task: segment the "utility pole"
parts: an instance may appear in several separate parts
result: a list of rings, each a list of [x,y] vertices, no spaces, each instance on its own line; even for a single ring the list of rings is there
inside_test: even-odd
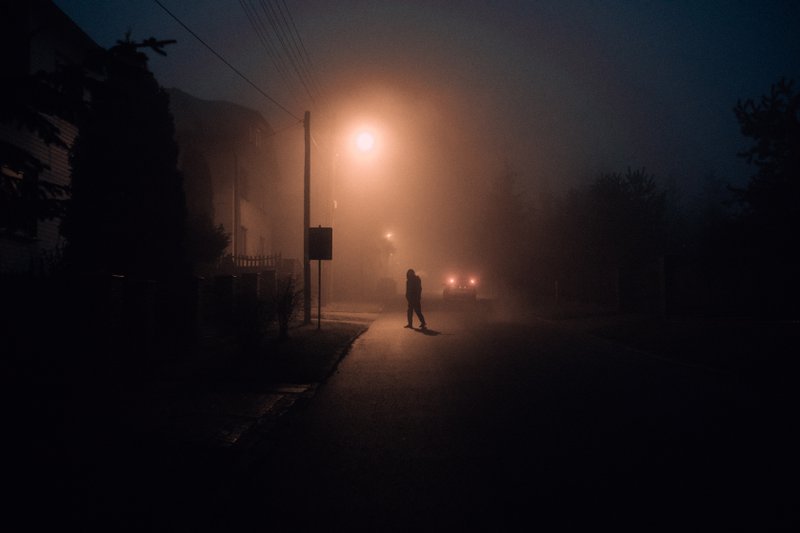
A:
[[[309,238],[310,216],[310,112],[306,111],[304,117],[305,157],[304,158],[304,261],[303,263],[304,275],[303,293],[304,297],[304,324],[311,324],[311,278],[310,259]]]
[[[330,195],[329,202],[329,218],[331,228],[335,228],[335,218],[337,206],[337,195],[336,182],[340,153],[337,125],[337,117],[335,113],[331,122],[331,135],[333,151],[330,163],[331,163],[329,178],[329,191]],[[334,285],[334,266],[332,261],[328,269],[327,298],[327,302],[333,302],[334,298],[333,283]]]

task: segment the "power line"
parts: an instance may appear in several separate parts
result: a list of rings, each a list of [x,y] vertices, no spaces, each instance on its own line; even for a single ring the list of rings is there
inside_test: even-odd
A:
[[[297,66],[298,76],[305,79],[308,84],[306,86],[309,94],[312,92],[313,84],[312,76],[302,55],[300,47],[287,19],[291,19],[291,14],[286,10],[281,10],[281,5],[285,5],[275,1],[275,13],[284,28],[284,31],[287,36],[287,40],[291,45],[288,50],[294,58]]]
[[[240,77],[265,97],[278,107],[297,120],[302,122],[302,119],[294,114],[272,97],[265,92],[217,52],[168,9],[158,0],[153,1],[158,5],[169,15],[202,44]]]
[[[260,40],[271,62],[292,96],[296,98],[296,92],[304,92],[313,104],[325,100],[323,91],[314,74],[311,61],[296,25],[285,1],[271,0],[239,0],[240,5]],[[301,91],[293,91],[289,83],[289,77],[301,86]]]
[[[240,5],[249,21],[256,33],[263,47],[267,53],[280,77],[287,92],[297,100],[291,87],[288,70],[282,58],[270,39],[268,30],[258,11],[253,7],[249,7],[247,0],[239,0]]]
[[[324,98],[324,94],[319,83],[314,75],[312,63],[302,38],[287,6],[285,0],[281,0],[281,4],[283,5],[283,10],[288,18],[288,20],[291,24],[291,28],[296,39],[299,43],[299,52],[304,67],[308,72],[312,84],[322,98]]]
[[[313,95],[297,57],[295,51],[296,46],[292,47],[291,36],[287,34],[285,20],[280,15],[276,6],[263,0],[260,0],[260,4],[265,15],[273,30],[283,52],[288,59],[300,83],[313,103],[314,99]]]

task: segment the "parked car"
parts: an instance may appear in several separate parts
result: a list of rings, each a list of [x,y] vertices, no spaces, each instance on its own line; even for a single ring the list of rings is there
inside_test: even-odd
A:
[[[443,300],[477,300],[477,295],[478,281],[476,276],[454,275],[447,278],[443,291]]]

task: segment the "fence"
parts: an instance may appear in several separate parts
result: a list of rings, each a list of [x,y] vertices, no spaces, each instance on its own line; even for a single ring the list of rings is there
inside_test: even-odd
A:
[[[241,255],[235,256],[229,254],[222,257],[215,266],[215,274],[239,274],[249,272],[277,271],[281,270],[283,262],[281,254],[264,255],[254,256],[245,256]]]
[[[203,351],[203,343],[226,339],[237,343],[242,335],[250,335],[276,319],[275,310],[278,273],[273,269],[256,272],[175,279],[164,283],[121,276],[72,276],[38,277],[20,275],[0,276],[0,298],[3,304],[2,337],[11,351],[11,357],[23,367],[54,367],[91,375],[127,375],[132,377],[185,363]]]

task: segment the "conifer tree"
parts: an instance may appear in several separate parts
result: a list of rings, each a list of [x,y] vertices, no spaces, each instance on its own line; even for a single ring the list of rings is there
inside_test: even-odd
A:
[[[70,157],[72,170],[71,197],[61,229],[67,240],[65,258],[69,266],[80,272],[117,274],[158,279],[186,273],[187,267],[184,250],[186,208],[182,177],[177,165],[178,151],[168,96],[147,67],[147,57],[140,48],[148,47],[161,54],[167,41],[148,40],[136,43],[127,38],[98,56],[91,70],[102,73],[100,79],[87,79],[90,101]]]

